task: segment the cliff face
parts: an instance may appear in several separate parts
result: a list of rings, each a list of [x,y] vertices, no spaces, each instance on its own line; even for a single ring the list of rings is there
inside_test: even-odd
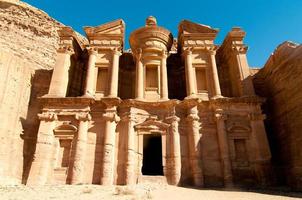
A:
[[[45,13],[25,3],[17,1],[0,1],[0,72],[1,76],[0,83],[0,144],[0,184],[21,183],[23,167],[30,160],[34,147],[38,124],[37,114],[39,111],[39,105],[36,98],[47,93],[53,67],[55,62],[56,50],[59,40],[57,29],[62,25],[50,17]],[[26,173],[28,167],[24,167]]]
[[[302,136],[301,132],[302,128],[302,94],[301,90],[302,80],[302,45],[295,44],[290,42],[285,42],[278,46],[274,53],[270,57],[263,68],[259,72],[255,74],[254,84],[257,94],[267,98],[267,101],[264,106],[267,115],[266,126],[272,153],[272,161],[275,168],[279,184],[287,184],[297,189],[302,190],[302,158],[301,156],[302,148],[301,144],[302,140]]]

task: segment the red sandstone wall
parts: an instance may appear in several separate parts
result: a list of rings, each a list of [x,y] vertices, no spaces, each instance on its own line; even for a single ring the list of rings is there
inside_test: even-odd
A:
[[[272,159],[279,184],[287,184],[297,189],[302,190],[302,144],[301,146],[302,136],[301,132],[302,128],[302,91],[301,87],[302,83],[302,46],[300,45],[289,42],[285,42],[280,45],[270,57],[264,67],[259,72],[255,74],[254,84],[257,94],[267,98],[267,102],[264,106],[267,116],[266,125],[272,153]]]

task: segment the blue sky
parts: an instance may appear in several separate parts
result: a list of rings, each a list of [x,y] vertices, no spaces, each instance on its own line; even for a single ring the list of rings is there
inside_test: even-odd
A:
[[[290,40],[299,43],[302,41],[302,0],[236,0],[230,1],[224,0],[185,0],[181,1],[177,0],[172,1],[168,0],[151,0],[147,1],[141,0],[89,0],[91,1],[63,0],[58,1],[50,0],[24,0],[28,3],[45,11],[51,16],[64,24],[72,27],[77,31],[83,34],[82,26],[96,26],[120,18],[124,20],[126,24],[126,41],[128,44],[129,35],[132,31],[144,25],[146,16],[152,15],[156,17],[158,24],[170,30],[176,38],[177,34],[177,28],[180,21],[186,19],[220,29],[216,42],[218,45],[222,42],[228,31],[234,26],[241,26],[247,33],[245,43],[249,46],[248,57],[250,66],[254,66],[259,67],[263,65],[276,46],[286,40]]]

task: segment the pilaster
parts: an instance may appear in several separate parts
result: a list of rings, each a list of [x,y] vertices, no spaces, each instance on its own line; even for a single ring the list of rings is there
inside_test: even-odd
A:
[[[95,86],[96,82],[95,77],[95,71],[96,73],[95,67],[96,59],[98,52],[96,48],[89,48],[87,49],[89,56],[88,61],[87,72],[84,95],[87,96],[91,96],[91,97],[95,95]]]
[[[164,100],[168,100],[168,88],[167,71],[167,63],[166,65],[167,58],[168,56],[166,51],[162,51],[161,65],[160,68],[161,82],[160,80],[161,85],[160,90],[161,88],[161,99]]]
[[[135,137],[136,137],[134,128],[135,122],[136,121],[134,116],[132,115],[134,114],[128,114],[122,118],[123,121],[127,123],[126,149],[127,153],[126,154],[125,173],[125,184],[129,185],[134,184],[136,184],[136,176],[135,163],[136,159],[135,146]]]
[[[200,132],[199,134],[200,126],[198,112],[197,106],[193,106],[195,107],[189,109],[189,113],[187,117],[187,120],[189,132],[188,138],[189,140],[189,150],[190,164],[192,172],[194,184],[195,186],[202,187],[204,186],[204,181],[203,174],[200,162],[201,158],[200,157],[199,143],[200,139]]]
[[[225,125],[225,121],[227,118],[227,117],[223,112],[223,110],[219,109],[217,109],[215,115],[216,122],[217,126],[217,131],[218,141],[220,153],[222,168],[224,182],[224,186],[227,188],[229,188],[233,187],[233,178],[232,169],[229,151],[228,140]]]
[[[192,49],[190,48],[186,48],[183,53],[185,58],[185,67],[186,77],[187,93],[187,97],[195,97],[195,96],[197,92],[195,81],[196,78],[194,77],[192,59]]]
[[[171,160],[166,163],[170,165],[171,166],[167,166],[169,172],[168,183],[172,185],[177,185],[180,183],[181,173],[181,158],[180,141],[180,137],[178,129],[180,118],[174,115],[175,116],[170,116],[166,118],[166,120],[170,125],[169,129],[169,133],[170,151],[171,153],[168,158]]]
[[[264,115],[260,113],[250,113],[249,116],[252,132],[251,139],[254,151],[254,162],[253,160],[255,174],[257,175],[258,182],[263,186],[267,185],[269,176],[268,175],[269,164],[271,156],[271,155],[267,138],[266,134],[263,120],[265,119],[265,115]]]
[[[221,97],[221,92],[219,78],[217,70],[216,60],[215,56],[216,54],[217,46],[214,45],[208,48],[207,49],[209,53],[210,57],[211,75],[212,75],[213,89],[214,91],[212,93],[213,97],[211,98],[217,98]]]
[[[72,47],[68,45],[64,46],[61,46],[57,51],[57,53],[56,64],[55,64],[51,80],[49,91],[47,96],[60,97],[64,97],[66,96],[69,78],[69,69],[71,65],[71,55],[75,53]]]
[[[84,183],[83,177],[85,170],[85,162],[87,143],[87,138],[89,122],[91,118],[90,114],[86,113],[79,113],[75,116],[78,121],[79,121],[77,138],[76,139],[76,143],[75,150],[73,167],[72,169],[71,184],[79,184]]]
[[[112,97],[117,97],[118,95],[118,81],[119,63],[119,58],[121,54],[121,52],[117,49],[112,49],[111,51],[112,55],[112,59],[111,72],[110,80],[109,95],[107,96]]]
[[[142,49],[138,49],[136,53],[136,99],[138,99],[140,100],[144,98],[144,72],[142,60]]]
[[[27,182],[27,185],[44,185],[48,182],[48,178],[50,173],[51,167],[50,169],[51,164],[52,152],[54,137],[53,131],[55,127],[55,122],[57,118],[56,114],[52,113],[41,113],[43,114],[38,114],[40,121],[39,129],[37,137],[36,148],[33,158],[33,159]]]
[[[119,118],[116,113],[116,109],[107,109],[103,115],[103,120],[105,121],[104,138],[103,160],[103,165],[101,173],[101,184],[104,185],[112,185],[114,182],[114,163],[115,155],[114,151],[115,145],[115,136],[116,138],[115,132],[116,128],[116,124],[119,120]]]

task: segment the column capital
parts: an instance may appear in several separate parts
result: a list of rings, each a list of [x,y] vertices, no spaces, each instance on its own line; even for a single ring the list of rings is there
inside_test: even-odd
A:
[[[38,116],[39,120],[44,121],[54,121],[58,119],[57,116],[57,114],[55,113],[43,112],[45,113],[38,114]]]
[[[130,113],[126,113],[122,115],[121,120],[127,122],[131,122],[129,121],[136,123],[137,123],[138,120],[137,119],[135,115],[136,114]]]
[[[192,55],[193,48],[191,47],[186,47],[188,48],[183,48],[183,55]]]
[[[114,122],[112,121],[116,122],[120,121],[120,117],[114,112],[107,112],[103,113],[102,117],[104,120]]]
[[[227,120],[227,113],[226,115],[222,109],[217,109],[214,114],[215,118],[216,121],[220,121],[220,120],[224,121]]]
[[[206,46],[206,50],[208,51],[210,55],[216,55],[216,50],[217,52],[218,46],[216,45],[209,45],[211,46]]]
[[[251,121],[258,121],[258,120],[262,121],[266,119],[266,115],[261,113],[250,113],[248,116]]]
[[[74,49],[70,46],[68,45],[60,45],[60,46],[57,50],[58,53],[62,53],[71,55],[75,53]]]
[[[134,51],[134,55],[137,60],[141,60],[142,56],[142,51],[144,51],[140,48],[139,48]]]
[[[231,49],[235,52],[239,54],[246,54],[248,49],[248,46],[247,46],[243,44],[232,44]]]
[[[166,59],[169,55],[167,51],[166,50],[162,50],[161,55],[163,59]]]
[[[187,121],[199,121],[200,118],[199,117],[197,114],[191,114],[187,115],[187,119],[186,117]]]
[[[169,116],[165,118],[165,121],[169,123],[178,122],[180,121],[180,118],[175,115],[173,116]]]
[[[117,48],[113,48],[115,49],[111,49],[111,51],[112,55],[116,55],[121,56],[122,55],[121,51]]]
[[[80,121],[90,121],[91,119],[91,115],[88,113],[77,113],[75,116],[76,119]]]
[[[98,49],[95,47],[88,47],[86,48],[89,55],[97,55],[98,53]]]

